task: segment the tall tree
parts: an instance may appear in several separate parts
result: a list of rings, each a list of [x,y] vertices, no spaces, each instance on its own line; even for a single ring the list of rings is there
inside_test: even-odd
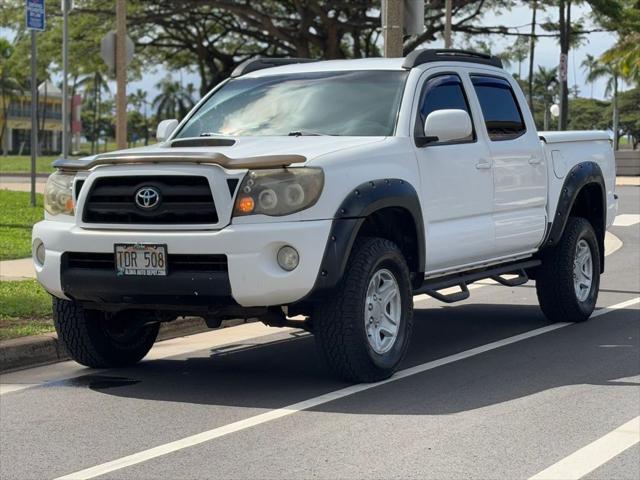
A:
[[[185,88],[178,82],[173,81],[170,77],[166,77],[156,84],[156,88],[161,92],[153,99],[152,107],[155,109],[158,120],[169,118],[180,118],[185,116],[189,110],[195,103]]]
[[[581,64],[582,69],[586,71],[586,80],[590,85],[590,98],[593,98],[593,88],[595,81],[594,73],[600,66],[598,59],[594,56],[590,54],[587,54]]]
[[[5,133],[7,130],[8,117],[10,104],[22,94],[24,90],[19,79],[9,67],[9,60],[14,52],[13,45],[6,39],[0,37],[0,102],[2,102],[2,127],[0,130],[0,148],[2,148],[4,155],[8,155],[8,148],[5,142]]]

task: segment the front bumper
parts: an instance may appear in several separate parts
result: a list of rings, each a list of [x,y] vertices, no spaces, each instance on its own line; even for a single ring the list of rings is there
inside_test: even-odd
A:
[[[99,285],[106,298],[124,298],[129,289],[133,297],[142,292],[150,298],[165,298],[170,303],[172,297],[182,302],[201,304],[204,298],[227,298],[230,285],[230,298],[242,307],[287,305],[301,299],[309,293],[315,284],[331,226],[331,220],[232,225],[217,231],[126,231],[85,229],[71,223],[47,220],[35,224],[32,239],[40,239],[44,244],[46,253],[44,265],[35,265],[38,281],[54,296],[65,299],[69,298],[62,281],[64,252],[113,253],[115,243],[141,243],[166,244],[169,257],[173,254],[226,254],[228,262],[228,274],[193,275],[182,278],[172,277],[171,271],[167,277],[117,277],[114,270],[113,276],[104,277],[102,273],[74,273],[73,283],[80,286],[85,278],[88,285]],[[300,253],[300,265],[290,273],[277,266],[276,254],[283,245],[292,245]],[[65,283],[69,285],[67,276]]]

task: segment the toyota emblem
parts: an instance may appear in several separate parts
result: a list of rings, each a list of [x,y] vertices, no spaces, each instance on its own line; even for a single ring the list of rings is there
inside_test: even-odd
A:
[[[138,207],[142,209],[148,210],[154,208],[159,205],[160,201],[160,195],[159,191],[155,188],[151,187],[142,187],[136,192],[135,197],[135,202]]]

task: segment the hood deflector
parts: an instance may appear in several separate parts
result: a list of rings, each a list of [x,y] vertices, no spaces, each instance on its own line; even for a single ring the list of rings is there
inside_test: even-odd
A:
[[[259,169],[285,167],[294,164],[303,163],[307,160],[305,156],[292,154],[255,156],[242,158],[231,158],[221,153],[215,152],[211,153],[199,152],[148,152],[141,152],[137,153],[116,153],[99,155],[92,160],[59,159],[53,163],[53,167],[63,170],[84,171],[102,165],[180,163],[215,164],[228,169]]]

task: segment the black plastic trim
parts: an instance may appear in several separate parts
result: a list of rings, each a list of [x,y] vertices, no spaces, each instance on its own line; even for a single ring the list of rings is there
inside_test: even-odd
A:
[[[257,58],[249,59],[243,62],[236,67],[231,74],[231,78],[235,78],[254,71],[279,66],[292,64],[316,62],[318,59],[300,58],[269,58],[259,57]]]
[[[227,271],[169,271],[168,276],[118,276],[114,269],[88,268],[70,267],[67,255],[63,254],[60,274],[62,289],[66,296],[75,300],[100,304],[104,303],[115,304],[139,304],[164,306],[168,305],[181,306],[227,304],[234,304],[229,277]]]
[[[602,194],[602,232],[597,231],[597,225],[593,225],[599,237],[598,240],[600,244],[601,266],[602,271],[604,271],[604,231],[606,227],[607,204],[606,199],[606,190],[603,173],[601,169],[597,163],[588,161],[580,163],[576,165],[570,170],[565,179],[560,195],[551,227],[543,244],[543,249],[553,247],[560,241],[573,206],[582,188],[590,184],[596,184],[600,187]]]
[[[343,201],[335,214],[319,272],[312,292],[308,297],[319,292],[328,290],[335,286],[342,277],[355,240],[367,216],[384,208],[395,207],[403,208],[410,212],[416,226],[418,255],[417,262],[422,270],[425,263],[425,242],[423,218],[418,195],[413,186],[404,180],[396,179],[380,179],[361,184],[350,193]],[[417,273],[423,276],[423,271]]]
[[[472,63],[488,65],[500,68],[504,68],[502,62],[498,57],[483,53],[474,51],[453,49],[419,49],[412,52],[405,58],[402,67],[406,69],[410,69],[423,64],[435,62],[448,61]]]

